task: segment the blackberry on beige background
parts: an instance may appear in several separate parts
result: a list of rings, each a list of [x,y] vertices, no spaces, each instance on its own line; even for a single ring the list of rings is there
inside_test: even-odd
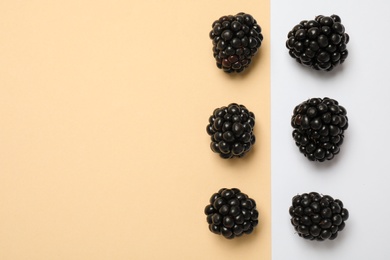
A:
[[[256,208],[256,201],[236,188],[229,189],[223,188],[212,195],[209,201],[210,203],[205,207],[204,212],[207,216],[207,222],[209,226],[209,230],[214,233],[222,236],[228,239],[231,239],[242,236],[244,234],[251,234],[256,226],[258,225],[258,220],[259,214]]]
[[[348,119],[346,109],[335,100],[327,97],[323,98],[312,98],[305,101],[295,107],[293,113],[291,120],[291,124],[293,128],[292,136],[301,153],[311,161],[317,161],[321,162],[333,159],[339,152],[344,139],[344,132],[348,127]]]
[[[327,16],[319,15],[313,20],[302,20],[299,24],[294,26],[292,30],[288,33],[288,39],[286,42],[286,47],[288,48],[290,56],[302,65],[310,67],[316,70],[327,71],[333,70],[337,66],[343,63],[348,56],[347,44],[349,41],[349,35],[345,32],[345,28],[341,22],[340,16],[336,15]]]
[[[289,209],[289,213],[291,217],[291,222],[299,236],[310,240],[323,241],[327,239],[333,240],[338,236],[338,232],[342,231],[345,226],[345,222],[349,217],[349,213],[341,200],[335,199],[328,195],[320,195],[317,191],[294,196],[292,199],[292,205]]]
[[[220,17],[219,19],[213,22],[212,29],[209,34],[213,44],[213,55],[216,61],[217,67],[228,73],[237,72],[237,73],[241,72],[248,67],[252,60],[252,58],[258,51],[261,45],[264,36],[261,33],[261,27],[258,25],[256,20],[249,14],[241,12],[236,15],[228,15]]]
[[[250,151],[256,140],[253,131],[255,123],[255,117],[254,113],[248,110],[244,105],[240,105],[235,103],[232,103],[227,106],[224,106],[220,108],[216,108],[213,113],[209,118],[209,123],[206,128],[207,133],[211,136],[211,141],[210,146],[212,151],[219,154],[221,158],[227,159],[237,157],[242,157]]]

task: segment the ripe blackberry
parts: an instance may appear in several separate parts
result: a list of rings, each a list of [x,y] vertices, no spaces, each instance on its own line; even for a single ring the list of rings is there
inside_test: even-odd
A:
[[[319,15],[313,20],[303,20],[288,33],[288,39],[286,42],[286,46],[289,50],[290,56],[303,65],[310,67],[316,70],[329,71],[333,69],[336,66],[344,62],[348,55],[348,51],[345,47],[349,41],[349,35],[345,33],[345,29],[341,22],[340,16],[335,15],[327,16]]]
[[[245,193],[242,193],[239,189],[235,188],[230,189],[222,188],[218,192],[213,194],[210,199],[210,204],[205,207],[204,212],[207,216],[207,222],[208,222],[210,231],[216,234],[221,235],[228,239],[232,239],[243,235],[252,233],[253,229],[258,225],[258,220],[259,214],[256,208],[256,203],[253,199],[248,197]]]
[[[209,118],[209,123],[206,128],[207,132],[211,137],[211,150],[216,153],[219,153],[220,157],[225,159],[244,156],[252,147],[255,142],[255,136],[253,132],[253,128],[255,124],[255,115],[251,112],[243,105],[239,105],[235,103],[232,103],[227,106],[215,109],[213,113]]]
[[[324,99],[318,98],[312,98],[305,101],[295,107],[293,113],[291,120],[291,124],[294,129],[292,135],[301,153],[311,161],[318,161],[322,162],[326,160],[330,160],[334,158],[334,155],[338,154],[344,139],[344,132],[348,127],[348,118],[346,109],[338,104],[336,100],[325,97]]]
[[[247,68],[251,62],[252,57],[256,54],[261,45],[263,38],[261,32],[261,28],[257,23],[257,22],[251,15],[241,12],[236,15],[223,16],[212,23],[212,29],[209,34],[213,44],[213,55],[216,60],[217,67],[227,73],[240,72]]]
[[[305,193],[301,195],[297,195],[292,198],[292,206],[288,209],[291,217],[291,222],[300,237],[311,240],[323,241],[327,239],[333,240],[338,236],[338,232],[343,230],[345,226],[345,222],[349,216],[348,210],[343,207],[343,202],[328,195],[321,195],[315,192]]]

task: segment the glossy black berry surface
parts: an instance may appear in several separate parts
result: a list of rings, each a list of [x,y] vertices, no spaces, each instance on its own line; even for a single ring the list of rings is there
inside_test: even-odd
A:
[[[335,199],[328,195],[321,195],[315,192],[314,192],[297,195],[292,198],[292,205],[289,209],[289,213],[291,217],[291,222],[299,236],[309,240],[323,241],[327,239],[333,240],[338,236],[338,232],[342,231],[345,226],[345,222],[349,217],[349,212],[344,206],[341,200]]]
[[[344,139],[344,132],[348,127],[348,121],[347,112],[345,108],[339,104],[336,100],[325,97],[326,98],[312,98],[305,101],[295,107],[293,113],[291,120],[291,124],[293,128],[292,136],[301,153],[311,161],[317,161],[321,162],[333,159],[339,152]]]
[[[219,154],[221,158],[227,159],[237,157],[243,157],[246,153],[250,151],[255,142],[255,137],[253,130],[255,123],[255,115],[247,109],[244,105],[240,105],[235,103],[232,103],[227,106],[215,109],[213,113],[209,118],[209,123],[206,128],[207,132],[211,137],[211,142],[210,146],[212,151]]]
[[[251,62],[252,58],[258,51],[261,45],[263,38],[261,31],[261,27],[258,25],[256,20],[249,14],[241,12],[236,15],[223,16],[212,23],[212,29],[209,34],[213,44],[213,55],[216,61],[216,65],[226,73],[241,72],[248,67]]]
[[[329,71],[338,65],[343,63],[348,56],[347,44],[349,41],[349,35],[347,34],[339,16],[335,15],[327,16],[319,15],[313,20],[303,20],[288,33],[288,39],[286,42],[286,47],[288,48],[290,56],[302,65],[310,67],[316,70]]]
[[[228,239],[232,239],[243,235],[252,233],[254,229],[258,224],[259,213],[256,208],[256,201],[246,195],[236,188],[229,189],[225,188],[221,188],[218,192],[213,194],[210,199],[209,204],[205,207],[204,212],[207,216],[207,222],[209,226],[209,230],[214,233],[222,236]]]

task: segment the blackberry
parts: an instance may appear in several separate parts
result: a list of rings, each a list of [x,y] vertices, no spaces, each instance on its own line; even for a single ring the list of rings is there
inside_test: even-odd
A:
[[[216,65],[226,73],[241,72],[248,67],[251,62],[252,57],[256,54],[261,45],[263,38],[261,31],[261,27],[258,25],[256,20],[249,14],[241,12],[236,15],[223,16],[212,23],[212,29],[209,34],[213,44],[213,55],[216,60]]]
[[[210,203],[205,207],[204,212],[207,216],[207,221],[209,225],[209,230],[214,233],[222,236],[228,239],[232,239],[243,235],[252,233],[254,229],[258,224],[258,220],[259,214],[256,208],[256,201],[249,197],[244,193],[242,193],[239,189],[235,188],[230,189],[222,188],[218,192],[213,194],[210,199]]]
[[[209,123],[206,128],[207,132],[211,137],[211,142],[210,146],[212,151],[219,154],[222,158],[226,159],[236,157],[242,157],[250,150],[255,142],[255,136],[253,132],[253,128],[255,124],[255,115],[251,112],[243,105],[239,105],[235,103],[232,103],[227,106],[215,109],[213,113],[209,118]]]
[[[289,211],[291,218],[291,222],[300,237],[311,240],[322,241],[328,239],[333,240],[338,236],[338,232],[343,230],[345,226],[345,222],[349,216],[349,212],[343,205],[342,201],[335,199],[328,195],[321,195],[315,191],[310,193],[305,193],[301,195],[297,195],[292,198],[292,206],[290,206]]]
[[[326,71],[330,71],[336,66],[344,62],[348,55],[348,51],[345,47],[349,41],[349,35],[345,33],[345,29],[341,22],[340,16],[335,15],[327,16],[319,15],[313,20],[303,20],[288,33],[288,39],[286,42],[286,46],[289,50],[290,56],[303,65],[310,67],[316,70]]]
[[[344,132],[348,127],[348,118],[346,109],[338,104],[336,100],[325,97],[326,98],[312,98],[305,101],[295,107],[293,113],[291,120],[291,124],[294,129],[292,135],[301,153],[311,161],[317,161],[321,162],[333,159],[335,155],[339,153],[342,144],[344,139]]]

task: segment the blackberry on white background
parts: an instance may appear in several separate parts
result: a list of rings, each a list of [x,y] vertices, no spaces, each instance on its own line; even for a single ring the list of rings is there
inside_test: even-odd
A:
[[[323,98],[312,98],[305,101],[295,107],[293,113],[291,120],[291,124],[293,128],[292,136],[301,153],[311,161],[317,161],[321,162],[333,159],[339,152],[344,139],[344,132],[348,127],[348,119],[346,109],[335,100],[327,97]]]
[[[299,24],[294,26],[292,30],[288,33],[288,39],[286,42],[286,47],[288,48],[290,56],[302,65],[310,67],[316,70],[329,71],[340,64],[342,64],[348,56],[347,44],[349,41],[349,35],[345,32],[345,28],[341,22],[340,16],[335,15],[327,16],[319,15],[313,20],[302,20]]]
[[[213,44],[213,55],[216,61],[217,67],[228,73],[237,72],[237,73],[241,72],[248,67],[251,62],[252,58],[258,51],[261,45],[263,38],[261,31],[261,27],[258,25],[256,20],[249,14],[241,12],[236,15],[228,15],[220,17],[219,19],[213,22],[212,29],[209,34]]]
[[[299,236],[309,240],[323,241],[327,239],[333,240],[338,236],[338,232],[342,231],[345,226],[345,222],[349,217],[349,212],[344,206],[342,201],[338,199],[334,199],[328,195],[320,195],[317,191],[294,196],[292,199],[292,205],[289,209],[289,213],[291,217],[291,222]]]
[[[239,189],[235,188],[230,189],[222,188],[218,192],[213,194],[210,199],[209,204],[205,207],[204,212],[207,216],[207,222],[209,226],[209,230],[214,233],[222,236],[228,239],[232,239],[236,237],[240,237],[244,234],[251,234],[258,223],[259,214],[256,208],[256,202],[246,194],[241,192]]]
[[[221,158],[227,159],[237,157],[242,157],[250,151],[256,140],[253,131],[255,123],[255,117],[254,113],[249,111],[244,105],[240,105],[235,103],[232,103],[227,106],[215,109],[213,113],[209,118],[209,123],[206,128],[207,132],[211,137],[211,141],[210,146],[212,151],[219,154]]]

